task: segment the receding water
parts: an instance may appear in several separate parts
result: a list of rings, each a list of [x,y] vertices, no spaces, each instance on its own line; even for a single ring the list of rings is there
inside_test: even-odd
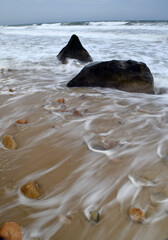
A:
[[[163,22],[90,22],[86,24],[48,24],[12,27],[0,26],[0,44],[1,48],[0,63],[0,139],[5,135],[13,136],[18,146],[16,150],[11,151],[4,148],[0,141],[0,217],[0,225],[8,221],[16,221],[22,228],[24,240],[30,240],[34,237],[39,237],[44,240],[87,240],[120,240],[165,240],[168,236],[167,224],[168,216],[168,188],[167,184],[168,176],[168,91],[168,24]],[[69,60],[67,64],[63,65],[55,58],[59,51],[65,46],[72,34],[77,34],[83,44],[95,61],[102,61],[116,59],[126,60],[130,59],[145,62],[154,76],[156,91],[160,88],[165,88],[164,93],[153,95],[129,93],[112,89],[90,88],[67,88],[66,85],[85,65],[75,60]],[[20,191],[21,186],[30,180],[36,181],[40,187],[42,194],[39,200],[32,200],[23,196]],[[129,207],[139,207],[145,212],[146,218],[142,224],[134,223],[128,216]],[[91,209],[99,210],[101,216],[98,225],[91,224],[88,220],[88,214]],[[15,124],[16,120],[26,118],[29,124],[21,125]],[[74,110],[80,110],[81,116],[73,115]],[[61,104],[56,101],[61,98],[65,98],[65,103]],[[13,92],[8,91],[13,88]]]

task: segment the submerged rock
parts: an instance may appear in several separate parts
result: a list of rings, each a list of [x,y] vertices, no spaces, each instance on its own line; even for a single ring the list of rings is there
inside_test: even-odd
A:
[[[137,207],[129,209],[129,211],[128,212],[131,219],[136,222],[143,222],[145,219],[145,213],[139,208],[135,208]]]
[[[17,147],[17,145],[15,141],[11,136],[7,135],[5,135],[2,140],[2,145],[3,143],[4,147],[10,150],[15,150]]]
[[[38,199],[41,195],[41,194],[40,190],[38,186],[34,181],[33,183],[32,181],[27,183],[21,187],[21,191],[24,195],[26,197],[32,199]]]
[[[131,60],[125,61],[114,60],[110,61],[103,62],[90,64],[83,68],[79,74],[75,76],[72,80],[68,82],[67,87],[96,87],[113,88],[129,92],[145,93],[154,94],[154,88],[153,77],[149,69],[145,63],[135,61]]]
[[[20,227],[17,223],[13,222],[5,222],[7,223],[3,224],[2,228],[0,230],[0,235],[2,240],[22,240],[22,232]]]
[[[89,54],[85,48],[82,45],[77,35],[72,35],[67,45],[61,50],[57,56],[57,57],[62,63],[66,63],[66,58],[69,58],[76,59],[83,62],[91,62],[92,60],[91,56]]]

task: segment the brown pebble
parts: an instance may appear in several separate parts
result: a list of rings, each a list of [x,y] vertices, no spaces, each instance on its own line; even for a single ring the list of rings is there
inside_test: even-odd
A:
[[[2,140],[2,142],[5,148],[9,149],[10,150],[15,150],[17,148],[17,144],[16,143],[12,137],[8,135],[5,135]]]
[[[34,182],[31,181],[27,183],[21,187],[21,191],[24,195],[26,197],[32,199],[38,199],[41,195],[41,194],[40,190],[38,186],[35,182]]]
[[[9,91],[10,92],[14,92],[14,90],[10,88]]]
[[[5,222],[0,230],[0,236],[5,239],[10,240],[22,240],[22,232],[20,227],[17,223],[13,222],[6,222],[6,224]]]
[[[63,104],[65,103],[65,99],[63,98],[61,98],[57,100],[58,103]]]
[[[82,116],[82,113],[80,111],[76,110],[74,110],[73,115],[74,116]]]
[[[93,210],[89,212],[89,219],[91,223],[98,223],[100,219],[100,216],[99,211],[95,210]]]
[[[135,208],[137,207],[129,209],[129,211],[128,212],[131,219],[136,222],[141,222],[145,220],[145,213],[139,208]]]
[[[56,109],[55,112],[66,112],[66,110],[64,109]]]
[[[27,124],[28,123],[26,119],[20,119],[16,121],[16,124]]]

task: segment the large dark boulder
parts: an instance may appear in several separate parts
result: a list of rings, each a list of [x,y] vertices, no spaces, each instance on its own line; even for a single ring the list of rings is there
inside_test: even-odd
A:
[[[83,68],[80,73],[73,78],[67,85],[69,87],[97,87],[114,88],[125,91],[129,92],[146,93],[150,93],[150,94],[154,93],[154,88],[153,77],[149,69],[145,63],[133,61],[134,60],[122,61],[117,60],[108,61],[104,62],[90,64]]]
[[[92,62],[92,58],[91,57],[87,51],[82,45],[77,35],[72,35],[67,45],[61,50],[57,56],[60,61],[62,61],[62,63],[66,63],[66,58],[69,58],[76,59],[83,62]]]

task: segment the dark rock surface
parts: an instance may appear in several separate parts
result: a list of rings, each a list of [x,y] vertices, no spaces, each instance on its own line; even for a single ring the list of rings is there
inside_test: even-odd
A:
[[[91,56],[89,54],[85,48],[82,45],[77,35],[72,35],[67,45],[61,50],[57,56],[57,57],[62,63],[66,63],[66,58],[69,58],[76,59],[83,62],[91,62],[92,60]]]
[[[135,61],[131,60],[125,61],[113,60],[104,62],[90,64],[83,68],[80,73],[73,78],[67,85],[69,87],[95,87],[114,88],[125,91],[130,92],[145,93],[154,94],[154,86],[153,77],[149,69],[145,63]]]
[[[7,239],[0,236],[0,240],[7,240]]]

